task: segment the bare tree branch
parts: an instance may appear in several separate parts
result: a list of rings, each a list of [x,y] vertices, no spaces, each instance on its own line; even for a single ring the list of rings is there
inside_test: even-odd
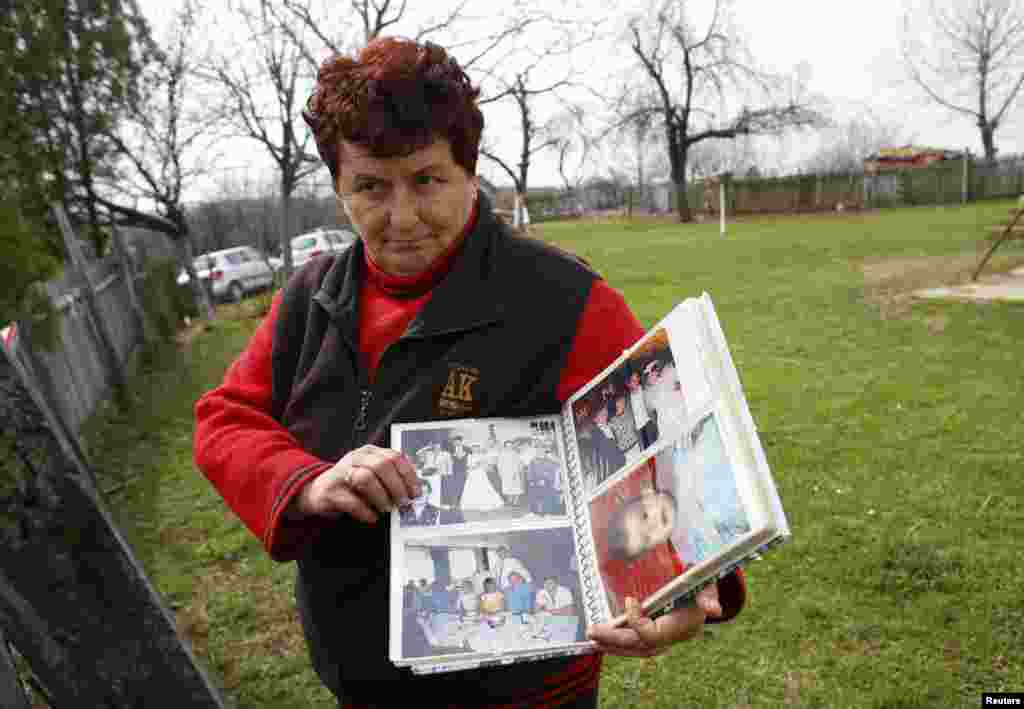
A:
[[[970,119],[977,125],[986,158],[992,161],[997,153],[994,135],[1024,91],[1024,7],[1016,0],[973,0],[968,3],[957,0],[932,1],[925,7],[904,16],[905,36],[902,51],[909,78],[928,99],[941,107]]]
[[[821,119],[816,111],[794,97],[780,101],[780,78],[759,70],[748,55],[731,23],[730,0],[716,0],[711,17],[702,32],[697,30],[686,12],[688,5],[682,0],[661,0],[660,4],[634,16],[629,24],[630,46],[647,81],[644,90],[639,93],[633,86],[619,104],[626,108],[618,122],[618,126],[632,125],[643,131],[656,115],[664,134],[672,181],[676,189],[677,209],[681,221],[689,221],[692,216],[685,197],[688,155],[692,147],[706,140],[732,140],[740,136],[764,134],[818,124]],[[760,93],[762,105],[730,110],[730,105],[753,91]]]

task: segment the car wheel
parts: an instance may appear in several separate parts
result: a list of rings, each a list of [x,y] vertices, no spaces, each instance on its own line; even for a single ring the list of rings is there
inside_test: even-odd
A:
[[[240,283],[234,282],[229,285],[229,294],[231,301],[237,303],[241,302],[244,296],[244,290]]]

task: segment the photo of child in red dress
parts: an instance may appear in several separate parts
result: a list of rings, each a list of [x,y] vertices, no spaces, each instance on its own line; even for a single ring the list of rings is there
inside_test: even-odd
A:
[[[671,538],[677,519],[676,499],[670,490],[657,488],[657,465],[671,465],[671,457],[659,456],[640,465],[602,494],[594,498],[589,505],[593,530],[606,530],[605,534],[594,534],[599,568],[608,596],[613,615],[624,614],[626,597],[632,597],[641,602],[684,571],[686,567]]]
[[[708,414],[695,423],[679,441],[629,472],[605,491],[592,499],[589,506],[598,564],[613,615],[624,613],[626,597],[632,597],[641,603],[687,569],[717,553],[750,531],[751,527],[739,498],[734,470],[725,454],[719,429],[712,415]]]

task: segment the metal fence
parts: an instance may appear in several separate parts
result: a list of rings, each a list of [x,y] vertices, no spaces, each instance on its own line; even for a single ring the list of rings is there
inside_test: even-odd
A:
[[[827,211],[839,208],[876,208],[936,204],[956,204],[989,199],[1015,197],[1024,193],[1024,157],[1016,156],[991,162],[969,158],[944,161],[929,167],[873,174],[859,172],[847,174],[805,174],[776,177],[735,177],[726,179],[726,208],[733,213],[765,213]],[[687,201],[692,210],[719,213],[719,179],[695,180],[687,184]],[[671,183],[649,185],[644,194],[643,206],[657,212],[667,212],[675,210],[675,187]]]

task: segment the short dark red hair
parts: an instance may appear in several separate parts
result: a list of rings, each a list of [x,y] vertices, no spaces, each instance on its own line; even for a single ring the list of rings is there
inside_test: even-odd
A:
[[[475,173],[484,121],[477,102],[479,93],[455,59],[438,45],[391,37],[373,39],[355,57],[336,55],[324,61],[319,70],[316,85],[302,115],[314,133],[319,153],[336,180],[339,144],[344,140],[367,148],[372,155],[385,158],[409,154],[442,138],[450,143],[454,160],[471,175]]]

